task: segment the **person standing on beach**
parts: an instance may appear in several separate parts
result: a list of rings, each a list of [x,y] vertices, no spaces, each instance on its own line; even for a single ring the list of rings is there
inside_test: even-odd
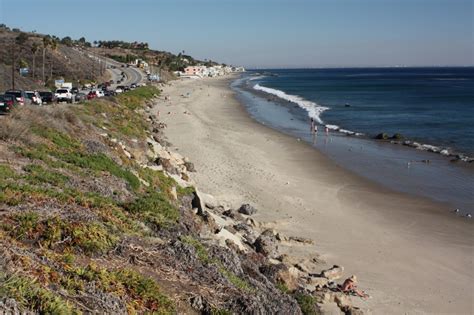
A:
[[[315,129],[315,123],[313,118],[311,116],[310,121],[310,126],[311,124],[310,129],[311,133],[313,133]]]
[[[329,129],[326,125],[325,128],[326,135],[329,135]]]

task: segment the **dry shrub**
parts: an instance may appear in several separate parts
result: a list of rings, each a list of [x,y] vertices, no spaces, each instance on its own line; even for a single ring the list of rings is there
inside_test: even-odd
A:
[[[77,118],[73,110],[63,105],[52,105],[39,107],[27,106],[15,108],[16,109],[2,120],[0,126],[0,140],[7,141],[21,141],[27,144],[32,144],[37,143],[38,139],[32,132],[32,128],[50,128],[66,134],[73,135],[77,133],[85,128],[81,120]]]
[[[31,135],[30,129],[31,125],[27,117],[23,115],[27,114],[29,116],[30,112],[26,113],[25,112],[22,107],[14,110],[10,115],[3,118],[0,125],[0,139],[4,141],[13,141],[24,140]]]

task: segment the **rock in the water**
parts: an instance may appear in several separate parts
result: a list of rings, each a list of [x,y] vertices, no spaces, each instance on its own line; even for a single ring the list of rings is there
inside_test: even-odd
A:
[[[252,215],[256,213],[257,211],[254,207],[249,204],[244,204],[238,209],[238,213],[239,212],[246,215]]]
[[[399,133],[395,133],[391,138],[391,139],[398,140],[402,140],[404,139],[403,135]]]
[[[382,140],[386,140],[390,138],[389,137],[388,134],[384,133],[382,133],[378,134],[375,138],[376,139]]]
[[[329,269],[322,271],[321,274],[324,277],[330,280],[331,281],[341,278],[343,274],[344,268],[341,266],[334,265],[334,266]]]

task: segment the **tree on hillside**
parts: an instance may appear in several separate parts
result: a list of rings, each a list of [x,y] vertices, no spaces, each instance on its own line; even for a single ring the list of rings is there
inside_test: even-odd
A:
[[[19,45],[23,45],[28,39],[28,35],[26,33],[22,32],[15,38],[17,44]]]
[[[42,67],[42,81],[45,82],[45,63],[46,51],[51,42],[51,38],[49,36],[45,36],[44,38],[43,36],[43,50]]]
[[[53,38],[50,45],[51,46],[51,50],[50,67],[50,74],[49,78],[51,79],[53,76],[53,52],[57,49],[59,42],[60,41],[56,38]]]
[[[36,61],[36,54],[39,49],[39,45],[37,43],[33,43],[32,48],[31,46],[31,51],[33,55],[32,62],[32,76],[34,80],[35,78],[35,74],[36,64],[35,59]]]
[[[61,38],[61,42],[60,40],[61,44],[63,44],[70,47],[71,46],[73,45],[73,41],[72,41],[71,37],[67,36],[65,37],[62,39]]]
[[[22,58],[22,59],[19,60],[19,64],[20,68],[27,68],[28,66],[28,64],[26,60]]]

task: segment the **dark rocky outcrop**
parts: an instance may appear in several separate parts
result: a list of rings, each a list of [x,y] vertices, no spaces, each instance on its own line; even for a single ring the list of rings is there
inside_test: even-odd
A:
[[[238,212],[247,215],[252,215],[256,213],[257,211],[254,207],[249,204],[243,204],[238,210]]]

